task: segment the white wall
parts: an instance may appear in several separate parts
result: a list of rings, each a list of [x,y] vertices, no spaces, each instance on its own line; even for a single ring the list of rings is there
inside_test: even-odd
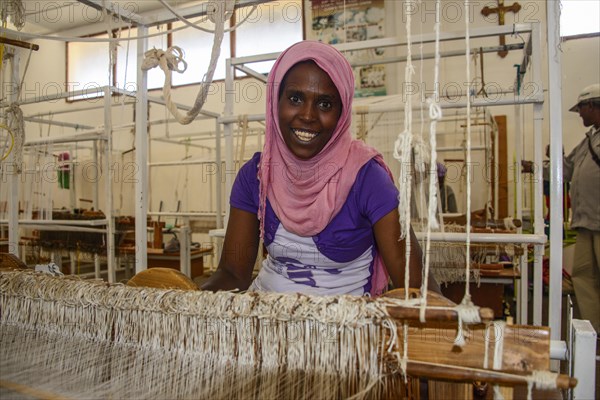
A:
[[[600,36],[591,37],[569,40],[564,41],[561,46],[562,52],[562,88],[563,94],[562,98],[563,139],[564,148],[567,153],[573,149],[584,138],[584,134],[589,128],[584,127],[578,113],[570,112],[567,110],[577,102],[577,98],[582,89],[588,85],[600,83]]]

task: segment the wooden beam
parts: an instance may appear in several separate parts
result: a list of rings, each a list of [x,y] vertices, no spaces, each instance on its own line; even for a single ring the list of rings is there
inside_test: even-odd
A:
[[[480,368],[462,368],[451,365],[441,365],[408,360],[407,363],[407,375],[431,378],[443,380],[462,382],[469,381],[490,382],[488,383],[510,386],[528,385],[527,379],[531,377],[531,373],[519,371],[488,370]],[[577,379],[559,373],[556,377],[556,386],[560,389],[571,389],[575,387],[577,383]]]
[[[0,37],[0,43],[5,44],[11,45],[23,48],[31,49],[34,51],[38,51],[39,49],[39,45],[31,43],[13,39],[8,38],[4,37]]]
[[[509,206],[509,187],[508,164],[507,131],[507,119],[506,115],[500,115],[494,117],[498,127],[498,141],[497,145],[498,149],[498,155],[497,164],[498,170],[493,172],[497,173],[498,179],[498,209],[496,213],[496,218],[501,219],[505,218],[509,216],[508,210]]]

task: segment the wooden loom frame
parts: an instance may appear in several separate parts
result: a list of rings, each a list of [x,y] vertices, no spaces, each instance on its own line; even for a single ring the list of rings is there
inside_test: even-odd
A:
[[[483,325],[472,326],[468,334],[469,339],[463,347],[457,348],[453,341],[456,331],[457,312],[450,309],[445,310],[427,309],[425,315],[428,322],[424,323],[419,322],[419,309],[391,304],[387,306],[389,315],[397,322],[399,337],[396,341],[398,348],[402,347],[402,326],[404,322],[409,323],[408,338],[408,361],[406,369],[408,375],[424,377],[437,380],[429,385],[433,393],[440,393],[441,397],[430,398],[447,398],[449,391],[466,399],[470,398],[471,384],[464,386],[447,385],[436,381],[482,381],[509,386],[527,384],[522,376],[537,370],[547,370],[549,366],[549,329],[520,326],[507,326],[502,331],[488,329]],[[192,289],[196,286],[184,274],[168,269],[145,270],[143,279],[140,273],[130,282],[131,286],[149,286],[159,288],[179,288]],[[36,281],[65,280],[69,278],[49,277],[29,272],[0,270],[0,281],[18,280],[20,288],[27,290],[25,285]],[[503,343],[502,363],[499,371],[482,368],[481,354],[490,346],[495,347],[499,340]],[[82,308],[78,312],[86,312],[84,308],[92,306],[83,291],[68,293],[64,304],[71,308],[82,302]],[[0,377],[1,386],[20,392],[26,392],[40,398],[39,389],[24,388],[13,382],[7,382]],[[570,388],[576,384],[576,380],[559,374],[555,379],[558,388]],[[11,324],[21,320],[26,321],[27,315],[20,316],[0,310],[2,321]],[[172,289],[153,289],[159,295],[186,296],[186,291],[179,292]],[[445,307],[453,304],[431,294],[429,299],[430,305]],[[63,300],[57,292],[56,297],[48,298],[46,294],[35,302],[57,302],[58,307]],[[479,309],[481,320],[489,322],[494,315],[488,309]],[[96,282],[91,284],[87,292],[97,287],[103,292],[108,291],[111,287]],[[387,293],[387,297],[404,299],[403,289]],[[19,264],[7,259],[0,267],[13,268]],[[0,296],[8,300],[11,296],[24,294],[1,291]],[[390,358],[391,368],[397,370],[396,359]],[[411,294],[419,296],[415,289]],[[42,393],[41,398],[47,398],[46,394]],[[70,284],[68,280],[60,285]],[[511,392],[504,391],[509,397]],[[43,329],[44,325],[35,329]]]

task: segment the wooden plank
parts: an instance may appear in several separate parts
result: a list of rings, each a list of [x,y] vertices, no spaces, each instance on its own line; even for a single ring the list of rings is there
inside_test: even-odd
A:
[[[507,119],[506,115],[500,115],[494,117],[498,127],[498,156],[497,165],[498,169],[493,176],[498,176],[498,208],[495,217],[501,219],[508,217],[509,203],[509,190],[508,186],[509,182],[508,169],[508,157],[507,134]]]
[[[36,389],[32,387],[9,381],[5,380],[0,380],[0,387],[5,388],[9,390],[26,396],[29,398],[49,400],[68,400],[68,398],[60,396],[60,395],[45,391]]]
[[[473,386],[471,383],[453,383],[441,381],[429,380],[428,383],[428,400],[439,400],[454,399],[473,400],[473,394],[472,390]]]
[[[412,360],[479,368],[484,367],[484,355],[486,351],[485,334],[491,335],[488,345],[488,368],[493,367],[495,343],[501,339],[496,338],[492,328],[487,334],[484,325],[471,326],[467,328],[466,343],[462,348],[453,345],[457,332],[456,326],[448,323],[437,322],[424,324],[410,322],[408,332],[408,358]],[[550,337],[549,329],[545,327],[535,327],[519,325],[505,326],[503,344],[502,369],[518,371],[549,370]],[[399,342],[402,343],[403,337],[401,326],[399,326]]]
[[[505,325],[504,332],[497,328],[491,328],[487,330],[484,324],[465,326],[465,337],[466,343],[462,348],[453,345],[457,332],[457,322],[445,322],[441,321],[421,323],[417,321],[410,321],[408,325],[408,356],[410,360],[477,368],[485,367],[484,362],[484,356],[487,346],[488,360],[487,368],[493,368],[495,344],[502,341],[503,347],[503,356],[501,369],[518,371],[549,370],[550,338],[549,328],[520,325]],[[428,293],[428,305],[452,307],[455,303],[435,293]],[[398,321],[398,338],[399,348],[402,349],[403,337],[402,321]],[[395,290],[385,294],[389,297],[403,298],[403,290]],[[416,291],[411,290],[411,297],[415,297]],[[486,345],[486,334],[490,338]]]

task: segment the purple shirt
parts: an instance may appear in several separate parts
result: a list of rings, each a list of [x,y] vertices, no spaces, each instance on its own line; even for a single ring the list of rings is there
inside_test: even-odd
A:
[[[264,229],[264,242],[269,254],[263,264],[260,272],[251,289],[287,292],[309,292],[319,294],[364,294],[370,292],[373,262],[376,252],[373,224],[398,206],[398,190],[383,167],[372,159],[361,168],[342,208],[325,229],[316,235],[308,238],[299,236],[287,231],[278,218],[267,199]],[[241,169],[233,185],[230,203],[232,207],[257,214],[259,199],[259,182],[257,176],[260,153],[256,153]]]

